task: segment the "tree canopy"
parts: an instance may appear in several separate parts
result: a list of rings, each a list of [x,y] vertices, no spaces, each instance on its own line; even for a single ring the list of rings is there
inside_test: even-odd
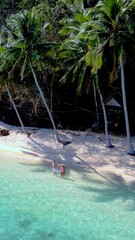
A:
[[[1,87],[2,85],[2,79],[10,81],[14,85],[16,89],[20,86],[24,86],[28,89],[33,88],[34,94],[38,94],[32,80],[32,74],[29,63],[32,61],[32,65],[36,71],[41,88],[47,98],[48,106],[53,110],[52,114],[58,125],[64,128],[69,128],[84,129],[91,126],[96,120],[96,113],[92,89],[93,75],[98,74],[98,81],[102,94],[104,100],[111,96],[117,95],[121,96],[121,102],[123,97],[122,88],[120,82],[121,78],[120,69],[122,62],[124,68],[125,86],[127,102],[127,110],[129,113],[129,123],[131,127],[131,133],[134,134],[135,128],[133,123],[135,119],[134,100],[133,100],[135,85],[133,77],[135,70],[134,64],[135,52],[134,42],[135,40],[135,2],[131,0],[105,0],[95,1],[91,0],[87,1],[83,0],[51,0],[47,1],[43,0],[30,0],[13,1],[6,0],[0,4],[1,14],[0,23],[1,27],[0,34],[0,57]],[[99,96],[97,99],[100,116],[100,129],[102,129],[103,121],[100,105]],[[49,126],[45,123],[42,125],[39,119],[39,113],[36,117],[36,124],[41,126]],[[120,133],[125,132],[125,124],[122,125]],[[3,97],[6,91],[3,86],[2,91]],[[113,125],[110,121],[110,128],[114,131]],[[26,21],[28,16],[31,16],[31,21]],[[42,103],[40,103],[40,113],[42,110]],[[73,113],[73,117],[68,120],[71,113]],[[81,115],[88,116],[85,118]],[[47,118],[43,117],[44,121]]]

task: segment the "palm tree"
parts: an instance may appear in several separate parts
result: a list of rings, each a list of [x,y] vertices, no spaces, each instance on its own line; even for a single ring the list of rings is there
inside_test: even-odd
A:
[[[0,71],[0,75],[1,87],[2,85],[4,90],[5,88],[7,92],[12,105],[14,109],[16,114],[21,126],[24,133],[28,136],[28,135],[26,131],[22,120],[17,108],[10,92],[9,85],[7,82],[8,81],[4,79],[6,79],[6,74],[5,74],[1,72]]]
[[[41,62],[42,57],[42,64],[45,56],[45,59],[49,59],[53,52],[54,43],[50,43],[45,41],[45,35],[44,35],[47,31],[48,23],[45,24],[42,31],[40,25],[40,20],[36,16],[34,8],[32,11],[27,11],[21,12],[11,16],[7,21],[7,27],[9,35],[8,34],[8,39],[7,43],[4,47],[4,51],[2,55],[9,63],[10,60],[10,65],[12,64],[11,70],[9,74],[11,76],[16,68],[20,68],[20,74],[22,80],[24,77],[24,73],[30,69],[39,92],[42,100],[46,108],[53,126],[54,132],[55,132],[57,141],[63,144],[67,144],[71,142],[67,141],[60,140],[57,130],[51,113],[48,106],[47,101],[41,88],[39,84],[36,76],[35,69],[39,66]]]
[[[2,58],[0,58],[1,63],[0,66],[1,66],[0,69],[0,74],[1,86],[3,86],[5,90],[5,87],[8,94],[9,98],[14,109],[16,114],[21,126],[24,133],[28,136],[28,135],[26,131],[22,120],[17,108],[10,92],[9,85],[7,79],[8,78],[7,75],[8,70],[7,68],[7,64],[2,63]],[[4,30],[2,27],[0,37],[1,47],[5,42],[6,44],[6,39],[4,35]]]
[[[123,100],[123,104],[125,119],[128,147],[128,154],[135,155],[135,151],[132,145],[131,140],[130,129],[129,124],[127,107],[126,100],[125,82],[124,71],[124,65],[126,58],[127,47],[131,45],[129,44],[134,44],[135,41],[134,36],[134,29],[135,21],[134,17],[135,13],[135,0],[129,0],[127,1],[123,0],[100,0],[94,9],[93,14],[95,34],[97,34],[100,39],[99,47],[97,48],[101,50],[105,56],[106,52],[106,49],[111,49],[114,61],[114,65],[113,70],[110,76],[112,82],[117,76],[117,63],[120,67],[121,79],[121,83]]]
[[[107,147],[112,147],[112,145],[109,137],[108,128],[107,116],[105,107],[98,81],[96,81],[96,85],[94,79],[96,74],[96,79],[98,79],[97,73],[101,66],[102,65],[100,60],[101,58],[101,54],[97,54],[95,50],[96,47],[95,42],[95,35],[92,35],[92,28],[90,24],[92,20],[91,15],[91,10],[87,10],[82,7],[79,13],[75,13],[73,17],[73,19],[68,19],[67,21],[67,25],[64,26],[60,32],[62,34],[68,36],[65,40],[62,46],[62,51],[61,55],[65,57],[65,52],[67,53],[67,57],[68,61],[66,63],[66,66],[68,66],[67,64],[70,63],[69,68],[65,75],[64,75],[60,81],[64,82],[69,78],[71,78],[71,73],[72,75],[72,81],[78,80],[77,91],[80,94],[82,90],[88,91],[89,90],[90,82],[92,82],[94,87],[96,86],[97,89],[100,97],[101,103],[103,110],[104,120],[105,126],[106,144]],[[86,70],[91,69],[92,72],[91,75],[89,70],[89,76],[87,75],[88,71]],[[63,20],[64,24],[66,23]],[[64,50],[64,55],[63,53]]]

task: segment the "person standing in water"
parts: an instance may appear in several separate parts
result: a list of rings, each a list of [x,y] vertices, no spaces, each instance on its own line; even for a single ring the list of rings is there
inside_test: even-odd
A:
[[[54,161],[53,160],[52,167],[52,171],[53,173],[57,173],[58,171],[58,166],[56,162]]]
[[[65,168],[64,164],[62,164],[60,170],[61,176],[65,176]]]

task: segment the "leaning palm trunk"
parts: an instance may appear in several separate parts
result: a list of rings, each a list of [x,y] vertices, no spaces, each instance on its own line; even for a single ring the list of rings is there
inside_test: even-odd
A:
[[[28,136],[27,134],[24,126],[20,116],[15,104],[10,93],[7,83],[5,82],[6,89],[10,100],[12,104],[17,116],[21,126],[24,133]]]
[[[102,107],[103,111],[104,118],[105,130],[106,142],[106,146],[109,148],[113,147],[110,140],[108,130],[108,124],[106,111],[105,106],[101,92],[98,84],[98,78],[96,75],[96,87],[99,94]]]
[[[128,154],[133,155],[135,155],[135,151],[132,145],[131,140],[130,130],[129,125],[129,121],[127,108],[126,99],[125,84],[124,69],[123,63],[121,59],[120,61],[121,77],[122,94],[123,100],[123,104],[124,112],[125,120],[126,130],[128,145]]]
[[[93,82],[93,86],[94,94],[94,98],[96,110],[96,115],[98,126],[99,124],[99,119],[98,106],[97,102],[96,89],[94,81]]]
[[[49,88],[51,88],[50,97],[50,110],[52,113],[53,109],[53,85],[54,77],[54,73],[52,79],[51,83],[51,87]]]
[[[43,93],[38,83],[37,78],[35,72],[31,63],[30,64],[31,69],[35,82],[35,83],[37,87],[40,94],[42,100],[46,108],[51,121],[53,126],[54,131],[56,135],[56,138],[58,142],[63,144],[64,145],[71,143],[70,141],[64,141],[60,139],[55,125],[53,118],[47,103]]]
[[[103,98],[100,92],[99,93],[100,98],[103,111],[104,118],[105,128],[106,143],[106,146],[110,148],[112,147],[112,145],[109,137],[108,128],[108,124],[106,111],[105,106],[103,99]]]

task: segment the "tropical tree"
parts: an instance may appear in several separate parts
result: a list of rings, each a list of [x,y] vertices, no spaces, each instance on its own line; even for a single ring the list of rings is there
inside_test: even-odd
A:
[[[99,85],[97,80],[95,81],[95,75],[101,67],[101,63],[100,58],[101,60],[101,54],[95,54],[95,37],[91,34],[92,30],[90,23],[92,21],[91,16],[91,9],[87,10],[83,8],[83,5],[80,10],[79,13],[75,13],[72,18],[66,20],[66,24],[65,25],[65,20],[61,23],[64,23],[64,26],[60,32],[62,34],[66,36],[68,36],[63,43],[64,55],[66,51],[67,53],[67,57],[68,61],[66,63],[66,67],[68,63],[70,63],[69,68],[67,72],[61,80],[61,81],[65,82],[68,78],[68,77],[72,78],[72,81],[78,80],[77,88],[77,92],[80,94],[85,88],[85,91],[89,91],[90,83],[92,83],[94,89],[97,88],[100,98],[103,111],[105,126],[106,143],[107,147],[112,147],[108,132],[108,126],[106,110],[105,108],[103,99]],[[61,54],[63,57],[63,52]],[[97,75],[96,79],[98,79]],[[92,71],[93,73],[90,72]]]
[[[36,15],[35,8],[31,11],[26,11],[18,13],[9,17],[8,21],[7,19],[8,39],[6,44],[3,48],[3,52],[2,55],[4,62],[11,62],[8,64],[12,65],[9,75],[10,76],[13,74],[16,68],[20,69],[21,80],[24,78],[24,74],[26,74],[26,69],[31,71],[37,88],[40,94],[42,100],[46,108],[53,126],[54,132],[55,132],[57,141],[63,144],[67,144],[71,142],[67,141],[64,141],[60,139],[51,113],[46,99],[42,90],[38,82],[36,74],[35,69],[41,68],[41,61],[43,66],[45,66],[42,60],[50,60],[50,56],[53,56],[54,52],[53,48],[55,44],[54,43],[50,43],[45,40],[45,33],[47,33],[47,29],[50,23],[45,23],[41,31],[40,20]]]
[[[0,56],[0,85],[5,89],[6,89],[7,92],[12,105],[14,109],[21,126],[24,133],[28,136],[27,132],[26,131],[22,120],[18,110],[16,106],[14,101],[10,92],[8,81],[8,76],[7,71],[8,73],[8,67],[6,62],[6,64],[2,63],[3,61],[2,57],[1,59],[2,53]],[[4,33],[5,32],[3,28],[1,28],[0,35],[0,42],[1,48],[6,42],[6,37]]]
[[[0,85],[3,86],[3,92],[6,90],[9,97],[11,103],[14,109],[20,124],[22,128],[22,130],[28,137],[28,134],[25,129],[24,125],[18,110],[12,97],[10,90],[9,85],[6,79],[6,77],[4,73],[0,72]]]
[[[105,56],[107,49],[111,52],[113,57],[114,63],[113,69],[110,75],[110,79],[112,83],[117,77],[118,71],[118,66],[120,67],[121,79],[122,94],[123,98],[123,104],[125,119],[128,147],[128,153],[131,155],[135,155],[135,152],[131,142],[129,122],[126,99],[125,82],[124,67],[126,60],[128,56],[128,47],[133,45],[135,41],[134,35],[135,25],[135,0],[129,0],[127,1],[123,0],[100,0],[93,10],[93,29],[95,29],[95,34],[97,34],[100,39],[98,47],[98,51],[100,51]]]

